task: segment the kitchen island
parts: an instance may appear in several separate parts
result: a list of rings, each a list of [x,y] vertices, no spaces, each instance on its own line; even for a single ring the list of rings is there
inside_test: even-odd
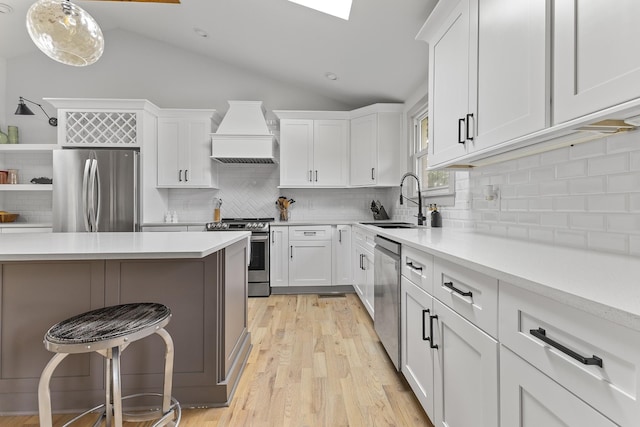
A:
[[[37,386],[42,370],[52,355],[42,345],[43,335],[50,326],[75,314],[109,305],[145,301],[162,303],[170,308],[173,315],[167,329],[175,343],[173,395],[185,406],[224,406],[230,400],[251,348],[250,335],[247,329],[247,294],[248,232],[203,233],[187,232],[137,233],[63,233],[9,234],[0,237],[0,414],[37,413]],[[94,353],[68,356],[58,368],[51,385],[54,411],[74,411],[94,406],[104,400],[104,358]],[[162,340],[155,335],[128,346],[122,358],[123,394],[160,391],[162,386],[164,353]]]

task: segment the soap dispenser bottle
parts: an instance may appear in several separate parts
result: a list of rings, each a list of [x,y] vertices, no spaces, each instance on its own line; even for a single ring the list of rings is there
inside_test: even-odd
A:
[[[434,205],[430,205],[431,211],[431,227],[433,228],[442,227],[442,220],[441,215],[437,208],[437,204],[432,204]]]

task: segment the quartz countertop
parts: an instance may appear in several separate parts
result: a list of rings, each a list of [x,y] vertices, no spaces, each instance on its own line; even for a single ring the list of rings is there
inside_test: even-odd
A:
[[[222,233],[198,232],[142,232],[88,233],[16,233],[0,235],[0,261],[68,260],[105,259],[160,259],[183,258],[202,258],[218,251],[236,242],[250,237],[250,233],[245,231],[229,231]]]
[[[383,229],[372,226],[358,225],[374,233],[501,280],[548,297],[631,328],[640,331],[640,287],[638,283],[640,276],[640,257],[618,255],[485,235],[469,231],[460,231],[443,228]]]

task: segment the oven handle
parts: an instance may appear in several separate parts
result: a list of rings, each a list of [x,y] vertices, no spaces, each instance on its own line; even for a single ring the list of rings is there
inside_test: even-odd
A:
[[[269,236],[268,234],[264,235],[258,235],[252,234],[250,238],[251,241],[267,241],[269,240]]]

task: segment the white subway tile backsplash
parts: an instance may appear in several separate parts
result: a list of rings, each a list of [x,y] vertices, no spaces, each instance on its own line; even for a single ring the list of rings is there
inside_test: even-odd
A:
[[[596,214],[581,214],[576,213],[571,216],[570,221],[570,225],[572,229],[599,230],[604,230],[605,226],[605,220],[604,215]]]
[[[552,165],[567,162],[569,159],[569,147],[563,148],[547,152],[540,154],[540,159],[541,165]]]
[[[599,156],[604,155],[606,152],[605,139],[599,139],[591,141],[573,145],[569,147],[569,155],[571,159],[578,159]]]
[[[587,163],[584,159],[579,161],[574,161],[561,164],[556,166],[556,174],[557,178],[562,178],[577,177],[586,176],[587,167]]]
[[[561,196],[555,198],[554,202],[556,211],[566,211],[581,212],[585,210],[586,206],[586,196]]]
[[[640,131],[587,142],[488,167],[480,167],[469,171],[471,210],[478,215],[471,215],[469,221],[478,232],[593,250],[640,256]],[[482,184],[500,182],[500,200],[492,203],[484,201]]]
[[[623,212],[627,211],[627,194],[598,194],[596,195],[587,196],[587,210],[591,212]]]
[[[612,193],[623,193],[640,192],[640,173],[631,173],[627,174],[612,175],[608,176],[607,185],[607,192]]]
[[[629,157],[625,154],[621,155],[615,155],[588,159],[588,174],[592,176],[597,175],[602,175],[627,172],[629,169]]]
[[[583,178],[573,179],[569,181],[569,186],[571,194],[591,194],[600,193],[604,192],[606,180],[605,177],[590,177],[588,178]]]
[[[597,232],[588,232],[588,248],[597,250],[623,254],[628,253],[628,236],[624,234],[607,233]]]

